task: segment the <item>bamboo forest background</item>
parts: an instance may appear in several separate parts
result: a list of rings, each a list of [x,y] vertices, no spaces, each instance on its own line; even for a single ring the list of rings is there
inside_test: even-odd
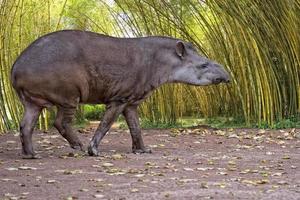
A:
[[[233,78],[231,84],[205,87],[188,86],[183,84],[167,85],[154,92],[150,98],[140,106],[140,113],[142,117],[153,122],[171,123],[183,116],[213,117],[218,116],[232,117],[244,121],[245,125],[254,124],[267,124],[271,126],[278,121],[299,116],[300,108],[300,0],[150,0],[122,0],[117,1],[107,0],[0,0],[0,132],[18,127],[18,122],[22,115],[23,109],[10,84],[10,69],[17,56],[33,41],[43,34],[62,29],[75,29],[88,30],[120,37],[132,37],[154,35],[167,35],[193,42],[198,48],[200,53],[223,64]],[[44,111],[39,120],[40,128],[47,128],[51,111]]]

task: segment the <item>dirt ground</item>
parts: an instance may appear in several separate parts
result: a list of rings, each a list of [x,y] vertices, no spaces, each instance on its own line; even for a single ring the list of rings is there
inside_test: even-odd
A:
[[[33,138],[36,151],[43,159],[27,160],[21,159],[20,152],[20,142],[17,134],[5,134],[0,136],[0,199],[115,199],[119,200],[136,199],[262,199],[278,200],[282,199],[293,200],[300,199],[300,148],[299,129],[279,130],[239,129],[228,129],[216,130],[202,127],[195,129],[143,130],[146,146],[152,147],[153,154],[131,154],[131,138],[127,130],[113,129],[103,140],[100,147],[102,152],[100,157],[89,157],[85,153],[72,150],[55,129],[46,133],[35,131]],[[91,127],[79,131],[80,138],[86,146],[94,133],[95,127]]]

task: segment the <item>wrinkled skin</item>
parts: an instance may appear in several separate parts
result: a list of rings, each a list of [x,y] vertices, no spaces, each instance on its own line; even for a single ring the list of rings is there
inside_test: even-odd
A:
[[[165,83],[173,83],[177,82],[195,85],[204,85],[217,84],[221,82],[229,82],[229,75],[220,65],[199,55],[191,44],[177,39],[165,37],[123,38],[115,38],[90,32],[70,30],[51,33],[36,40],[20,55],[14,64],[11,75],[12,83],[25,109],[24,116],[20,124],[20,135],[24,158],[35,158],[32,142],[32,133],[39,115],[43,108],[56,106],[58,111],[54,125],[62,136],[69,142],[72,148],[83,150],[83,146],[79,139],[72,131],[71,124],[77,105],[86,103],[95,104],[101,103],[106,104],[106,112],[88,147],[88,154],[94,156],[99,155],[98,147],[100,142],[112,125],[118,115],[123,114],[129,127],[132,139],[132,149],[134,153],[147,153],[151,152],[143,143],[137,110],[138,105],[156,88]]]

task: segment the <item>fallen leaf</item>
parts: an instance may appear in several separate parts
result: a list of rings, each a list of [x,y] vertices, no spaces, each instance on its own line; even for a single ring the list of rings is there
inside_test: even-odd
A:
[[[126,174],[126,171],[121,170],[123,169],[115,168],[110,168],[105,171],[105,172],[111,175],[121,175]]]
[[[146,162],[145,165],[148,166],[155,166],[157,164],[153,162]]]
[[[229,175],[227,174],[229,173],[225,172],[221,171],[223,172],[217,172],[217,174],[222,175]]]
[[[265,179],[260,179],[262,180],[257,180],[256,183],[259,184],[265,184],[269,183],[269,180]]]
[[[210,165],[214,165],[214,161],[212,160],[208,160],[208,164]]]
[[[115,165],[111,163],[102,163],[102,166],[105,167],[113,167]]]
[[[298,131],[293,134],[291,135],[295,138],[300,139],[300,131]]]
[[[208,187],[207,183],[202,182],[201,184],[200,182],[200,188],[202,188],[207,189]]]
[[[52,184],[58,182],[55,180],[48,180],[47,183]]]
[[[220,130],[218,130],[214,132],[216,135],[220,136],[224,136],[226,133],[227,132]]]
[[[262,171],[260,172],[261,176],[266,177],[270,176],[269,175],[269,173],[270,172]]]
[[[75,199],[71,196],[68,196],[67,198],[66,196],[66,200],[71,200]]]
[[[226,183],[222,182],[220,183],[214,183],[215,186],[219,186],[221,188],[226,188]]]
[[[23,170],[36,170],[37,168],[26,166],[21,166],[19,167],[18,168],[18,169]]]
[[[75,169],[77,170],[65,170],[64,169],[63,174],[67,175],[71,175],[78,174],[82,173],[82,170],[81,170]]]
[[[271,175],[273,176],[282,176],[284,174],[280,172],[278,172],[273,174]]]
[[[236,134],[231,134],[227,137],[230,138],[235,138],[239,139],[239,136]]]
[[[203,167],[201,168],[195,168],[199,171],[203,171],[212,170],[215,168],[209,167]]]
[[[228,167],[227,170],[232,171],[236,171],[238,169],[235,167]]]
[[[281,158],[283,159],[290,159],[290,156],[286,155]]]
[[[169,193],[165,193],[164,196],[164,197],[169,198],[170,196],[170,194]]]
[[[95,198],[104,198],[104,195],[100,194],[96,194],[92,196]]]
[[[9,171],[17,171],[19,169],[14,167],[8,167],[10,168],[5,168]]]
[[[249,185],[256,185],[258,184],[254,181],[250,180],[242,180],[242,183]]]
[[[181,183],[185,183],[199,181],[196,179],[179,179],[178,181]]]
[[[137,174],[133,176],[140,178],[145,176],[145,174]]]
[[[11,181],[16,182],[16,180],[7,178],[3,178],[2,180],[1,178],[1,181],[6,182]]]
[[[171,137],[175,137],[179,135],[180,135],[180,131],[177,129],[171,129],[169,134]]]
[[[130,190],[132,193],[135,193],[139,191],[137,188],[134,188]]]
[[[115,154],[111,156],[114,160],[119,160],[124,158],[125,157],[120,154]]]
[[[288,185],[288,182],[286,181],[278,181],[277,184],[282,185]]]
[[[185,172],[186,171],[194,171],[194,169],[190,168],[183,168]]]

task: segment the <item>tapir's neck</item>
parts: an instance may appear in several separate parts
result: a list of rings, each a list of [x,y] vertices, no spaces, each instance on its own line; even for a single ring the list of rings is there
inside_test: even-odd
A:
[[[152,87],[156,87],[155,88],[159,87],[164,84],[166,83],[170,83],[174,81],[173,80],[169,69],[167,68],[169,67],[164,66],[164,67],[157,69],[153,76],[152,77],[151,83]]]
[[[174,63],[172,60],[173,55],[168,52],[171,50],[162,48],[163,49],[159,49],[159,51],[153,51],[151,57],[153,58],[151,63],[148,64],[151,66],[148,66],[149,72],[148,76],[149,74],[151,77],[151,85],[156,88],[166,83],[169,83],[174,82],[173,75],[173,69],[172,65],[174,65]]]

